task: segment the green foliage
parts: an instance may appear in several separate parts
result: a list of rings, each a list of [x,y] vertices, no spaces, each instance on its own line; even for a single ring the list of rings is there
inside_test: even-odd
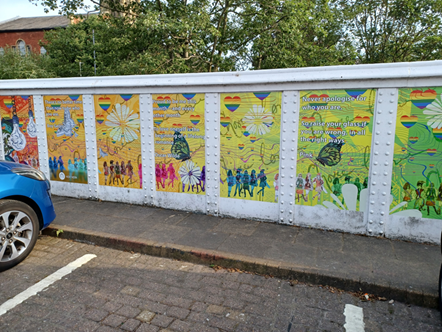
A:
[[[348,32],[359,52],[357,58],[359,63],[374,63],[428,60],[442,59],[442,39],[441,35],[442,29],[442,2],[438,0],[370,0],[366,1],[346,0],[335,0],[334,5],[336,9],[342,12],[344,17],[343,28]]]
[[[442,0],[369,0],[365,1],[347,0],[145,0],[138,1],[94,0],[95,8],[85,7],[83,0],[30,0],[31,3],[38,4],[65,15],[71,15],[79,10],[95,10],[101,3],[102,14],[79,18],[79,22],[65,28],[46,32],[44,45],[50,55],[39,60],[15,57],[9,53],[18,62],[8,65],[0,64],[2,77],[94,76],[94,61],[98,76],[144,74],[203,72],[333,65],[346,64],[430,60],[442,58]]]
[[[48,57],[32,54],[21,55],[10,48],[6,48],[3,54],[0,54],[0,79],[16,79],[39,78],[55,77],[55,73],[50,70],[47,70],[50,61]]]

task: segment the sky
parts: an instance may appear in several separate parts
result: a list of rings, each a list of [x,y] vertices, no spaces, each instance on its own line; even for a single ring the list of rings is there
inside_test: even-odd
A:
[[[0,0],[0,22],[11,19],[17,16],[24,17],[49,16],[59,15],[57,11],[52,11],[47,14],[44,11],[43,7],[39,5],[35,6],[34,4],[29,2],[29,0]],[[90,1],[85,1],[90,5]]]

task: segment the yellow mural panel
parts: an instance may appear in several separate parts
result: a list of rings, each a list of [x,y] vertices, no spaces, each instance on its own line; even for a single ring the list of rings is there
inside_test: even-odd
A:
[[[204,94],[153,94],[153,113],[155,148],[155,174],[157,191],[205,194],[205,141]]]
[[[221,157],[220,161],[221,181],[221,197],[225,197],[268,202],[278,202],[279,182],[280,136],[281,106],[281,92],[250,92],[248,93],[237,93],[221,94],[221,113],[220,117],[221,133]]]
[[[44,105],[48,150],[50,174],[50,179],[56,181],[82,183],[87,183],[87,167],[84,120],[82,95],[54,95],[52,96],[44,96]]]
[[[124,94],[120,95],[95,95],[94,98],[96,125],[97,151],[97,156],[100,185],[127,188],[142,189],[142,168],[141,155],[140,122],[139,95],[133,95]]]

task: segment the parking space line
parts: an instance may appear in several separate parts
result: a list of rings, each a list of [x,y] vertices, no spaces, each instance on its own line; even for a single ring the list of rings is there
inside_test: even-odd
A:
[[[364,330],[363,309],[359,307],[350,304],[346,304],[344,309],[345,321],[344,327],[347,332],[363,332]]]
[[[34,295],[43,290],[52,284],[56,281],[59,280],[81,266],[97,256],[93,254],[86,254],[50,275],[36,284],[30,287],[13,298],[0,305],[0,316],[6,313],[7,311],[12,309],[16,306],[29,298]]]

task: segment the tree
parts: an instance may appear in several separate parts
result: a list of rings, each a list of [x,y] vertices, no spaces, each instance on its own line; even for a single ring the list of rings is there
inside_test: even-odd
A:
[[[48,57],[35,54],[30,54],[22,55],[18,52],[7,47],[1,55],[0,53],[0,79],[16,79],[39,78],[55,77],[55,73],[50,68]]]
[[[333,2],[336,9],[342,12],[344,16],[343,28],[348,32],[351,39],[358,50],[358,63],[375,63],[442,59],[442,26],[441,22],[442,16],[442,2],[438,0],[370,0],[366,1],[346,0],[337,0]]]

